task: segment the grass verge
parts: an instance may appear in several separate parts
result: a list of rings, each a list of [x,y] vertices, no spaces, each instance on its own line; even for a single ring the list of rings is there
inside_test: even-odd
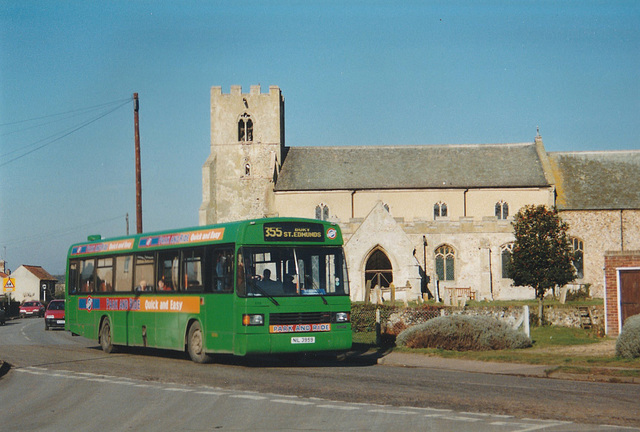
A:
[[[604,375],[616,377],[629,377],[640,378],[640,358],[632,359],[624,359],[615,357],[613,346],[615,342],[611,339],[597,337],[593,332],[581,329],[548,326],[531,328],[531,338],[534,344],[531,348],[511,350],[481,351],[469,351],[459,352],[432,348],[414,349],[395,347],[391,348],[397,352],[405,352],[449,358],[483,361],[549,365],[554,372],[591,375]],[[354,342],[375,349],[382,348],[377,345],[375,332],[363,332],[352,335]]]

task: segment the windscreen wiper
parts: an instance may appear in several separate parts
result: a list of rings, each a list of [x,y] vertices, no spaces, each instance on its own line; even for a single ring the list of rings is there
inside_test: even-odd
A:
[[[253,281],[251,281],[251,286],[261,293],[262,295],[266,297],[277,306],[281,306],[280,305],[274,297],[267,293],[264,289],[259,286]]]

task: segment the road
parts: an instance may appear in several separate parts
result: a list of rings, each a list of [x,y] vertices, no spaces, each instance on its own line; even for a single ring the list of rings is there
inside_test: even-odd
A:
[[[213,430],[375,430],[556,431],[596,431],[629,430],[610,426],[640,427],[640,404],[637,385],[594,383],[395,367],[376,365],[377,357],[353,353],[343,363],[321,358],[305,359],[293,365],[284,360],[270,357],[242,358],[219,356],[214,364],[200,365],[191,362],[181,353],[158,350],[131,349],[119,354],[104,354],[95,342],[60,331],[45,331],[41,318],[10,321],[0,329],[0,358],[13,366],[0,381],[0,430],[85,430],[96,429],[119,430]]]

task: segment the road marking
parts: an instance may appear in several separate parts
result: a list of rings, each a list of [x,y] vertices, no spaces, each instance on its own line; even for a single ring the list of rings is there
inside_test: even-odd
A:
[[[361,403],[346,403],[338,401],[332,401],[319,398],[300,398],[293,396],[270,394],[262,394],[255,392],[237,392],[211,387],[200,390],[182,387],[174,387],[169,383],[148,384],[143,381],[108,375],[62,370],[52,370],[45,368],[33,366],[13,369],[14,371],[36,375],[46,375],[55,378],[74,379],[92,382],[101,382],[118,385],[123,385],[175,392],[190,393],[205,396],[218,396],[238,399],[265,400],[269,402],[302,406],[313,406],[320,408],[347,411],[354,411],[365,409],[369,412],[391,415],[421,415],[426,418],[435,418],[457,422],[483,422],[487,425],[498,426],[508,426],[514,432],[530,432],[547,428],[574,424],[571,422],[559,420],[516,419],[512,416],[495,414],[463,412],[457,413],[453,410],[424,407],[397,407],[384,405]],[[627,428],[609,425],[600,425],[605,428],[627,429]],[[628,430],[639,430],[633,427]]]
[[[474,422],[481,421],[481,419],[479,418],[475,418],[460,416],[442,416],[443,419],[455,421],[470,422]]]
[[[314,403],[312,402],[302,401],[298,400],[280,399],[273,399],[269,401],[275,403],[280,403],[298,405],[304,405],[302,406],[309,405],[314,405]]]
[[[319,405],[316,407],[323,408],[332,409],[343,410],[347,411],[348,410],[359,410],[362,408],[358,407],[350,406],[334,405],[330,405],[327,404],[323,405]]]
[[[165,391],[180,392],[185,392],[185,393],[189,392],[193,392],[194,391],[190,389],[178,388],[174,388],[168,387],[170,388],[163,388],[161,389]]]
[[[237,398],[255,400],[264,400],[268,398],[264,396],[263,396],[247,394],[233,394],[228,397],[235,398]]]
[[[418,414],[418,413],[411,411],[398,410],[394,409],[388,409],[376,409],[370,410],[367,412],[375,413],[394,414],[403,415],[407,415],[411,414],[413,415]]]

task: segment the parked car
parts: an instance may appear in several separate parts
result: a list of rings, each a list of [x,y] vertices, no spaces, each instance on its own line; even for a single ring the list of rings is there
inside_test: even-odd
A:
[[[6,319],[6,315],[4,309],[0,309],[0,325],[5,325]]]
[[[64,300],[52,300],[48,305],[45,314],[45,330],[49,330],[49,328],[54,327],[60,327],[64,328],[65,322],[65,304]]]
[[[27,301],[20,306],[19,313],[21,318],[28,316],[35,316],[44,317],[45,307],[40,301]]]

